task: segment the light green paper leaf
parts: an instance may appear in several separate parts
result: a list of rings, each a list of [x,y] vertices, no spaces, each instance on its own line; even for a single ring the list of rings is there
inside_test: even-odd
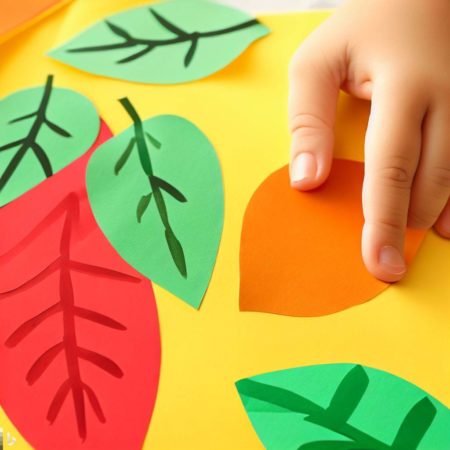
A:
[[[348,364],[331,364],[297,368],[269,373],[238,381],[236,386],[251,422],[266,449],[271,450],[307,450],[311,449],[368,450],[444,450],[450,449],[450,412],[448,408],[416,386],[396,376],[376,369]],[[349,396],[349,406],[345,409],[348,420],[343,422],[335,419],[335,411],[328,409],[337,391],[342,405],[343,386],[347,390],[352,381],[360,395]],[[365,375],[368,381],[366,389],[361,389]],[[360,396],[360,400],[354,409],[355,399]]]
[[[253,42],[269,33],[269,29],[253,17],[242,11],[221,4],[200,0],[175,0],[163,3],[152,4],[132,9],[110,16],[86,29],[69,41],[48,53],[51,57],[74,67],[94,74],[143,83],[172,84],[195,80],[203,78],[224,68],[240,55]]]
[[[99,133],[100,120],[92,103],[85,97],[74,91],[53,86],[53,77],[49,76],[44,86],[18,91],[0,100],[0,206],[9,203],[66,166],[79,157],[93,145]]]
[[[159,183],[152,183],[142,167],[137,142],[119,174],[115,176],[115,165],[135,134],[135,127],[131,127],[102,145],[91,157],[87,171],[87,186],[89,198],[96,220],[110,242],[125,260],[147,277],[198,309],[209,282],[215,262],[223,225],[224,202],[221,169],[214,149],[208,139],[195,125],[178,116],[162,115],[143,121],[143,135],[149,133],[162,144],[161,151],[147,144],[150,160],[150,168],[153,174],[176,188],[188,200],[183,203],[159,187]],[[140,224],[137,219],[136,208],[143,197],[153,191],[152,199],[142,213]],[[161,197],[164,205],[160,211]],[[148,142],[145,138],[137,141]]]

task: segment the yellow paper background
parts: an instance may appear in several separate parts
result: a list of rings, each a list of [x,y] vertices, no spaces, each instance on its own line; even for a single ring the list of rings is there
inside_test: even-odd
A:
[[[450,243],[430,233],[406,279],[368,303],[328,317],[302,319],[255,313],[239,313],[238,306],[240,231],[245,208],[253,192],[270,173],[287,162],[289,142],[286,119],[287,65],[294,50],[309,32],[327,17],[328,13],[306,13],[261,17],[272,30],[272,34],[251,47],[248,52],[223,71],[204,80],[178,86],[147,86],[92,76],[56,62],[45,56],[45,52],[103,16],[143,2],[130,0],[77,0],[72,5],[49,17],[23,34],[0,46],[0,97],[18,89],[43,83],[48,72],[55,74],[55,85],[79,90],[93,100],[103,117],[116,133],[129,126],[129,118],[115,99],[127,95],[143,117],[167,113],[182,115],[197,124],[214,143],[222,164],[225,188],[225,226],[215,271],[201,310],[196,311],[160,288],[155,286],[162,333],[162,369],[157,403],[144,449],[167,450],[250,450],[262,448],[241,404],[234,386],[236,380],[259,373],[303,365],[338,362],[355,362],[389,371],[418,385],[450,406]],[[336,156],[362,160],[363,136],[368,110],[368,104],[343,97],[339,107]],[[13,448],[20,450],[30,448],[0,410],[0,425],[19,440]]]

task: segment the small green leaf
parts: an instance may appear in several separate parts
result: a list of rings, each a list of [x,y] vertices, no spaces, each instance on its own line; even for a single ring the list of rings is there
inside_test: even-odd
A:
[[[176,237],[171,228],[165,230],[165,234],[167,243],[171,254],[174,261],[181,275],[185,278],[187,277],[186,263],[183,249],[179,241]]]
[[[150,193],[150,194],[142,196],[138,204],[137,209],[137,217],[138,223],[141,223],[142,217],[149,205],[152,198],[153,193]]]
[[[50,52],[50,56],[66,64],[91,73],[124,80],[146,83],[173,84],[201,79],[222,69],[231,63],[255,41],[268,34],[270,30],[246,12],[217,3],[204,0],[170,0],[153,5],[149,10],[148,6],[135,7],[110,16],[84,30],[72,39]]]
[[[365,393],[369,383],[369,379],[363,368],[359,365],[353,368],[344,378],[338,386],[327,410],[336,422],[344,422],[348,421],[362,399]]]
[[[416,450],[432,424],[437,413],[436,407],[431,402],[428,397],[425,397],[417,402],[408,413],[403,421],[392,445],[392,448],[396,450]]]
[[[77,92],[53,86],[53,76],[49,74],[43,86],[18,91],[0,100],[0,207],[12,201],[68,165],[83,154],[94,144],[100,130],[100,121],[97,113],[91,102]]]
[[[145,134],[147,138],[152,145],[158,149],[160,149],[162,145],[161,142],[160,142],[149,133],[147,131]]]
[[[98,224],[112,245],[127,262],[155,283],[174,294],[193,307],[199,308],[213,271],[223,226],[224,201],[221,169],[217,155],[211,143],[198,127],[184,118],[171,115],[162,115],[141,121],[138,112],[123,98],[122,103],[127,109],[133,123],[129,128],[109,140],[96,150],[89,161],[86,178],[89,200]],[[132,154],[119,176],[115,176],[117,162],[122,156],[126,147],[137,134],[145,134],[145,129],[158,139],[157,145],[162,144],[163,151],[157,151],[147,135],[144,136],[145,153],[150,159],[151,176],[144,170],[140,155]],[[136,204],[141,197],[149,192],[153,193],[151,204],[143,216],[141,225],[136,219]],[[139,148],[132,151],[139,154]],[[168,196],[173,195],[176,201]],[[185,273],[186,277],[179,275]]]
[[[180,202],[184,203],[188,201],[187,200],[185,196],[177,189],[173,186],[164,180],[156,176],[152,176],[152,180],[158,187],[162,189],[169,194],[174,198]]]
[[[128,160],[130,156],[136,142],[136,140],[133,136],[128,144],[125,150],[120,157],[117,162],[114,168],[114,171],[115,175],[118,175]]]

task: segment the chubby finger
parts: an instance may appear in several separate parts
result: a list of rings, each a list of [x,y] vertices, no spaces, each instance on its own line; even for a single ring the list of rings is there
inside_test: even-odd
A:
[[[408,225],[415,228],[429,228],[434,225],[444,209],[450,195],[450,147],[449,108],[443,103],[430,108],[423,127],[422,150],[419,164],[413,184],[408,221]]]
[[[290,83],[289,100],[289,121],[292,138],[290,167],[291,185],[300,190],[308,190],[316,188],[324,182],[331,168],[334,140],[334,134],[333,129],[340,86],[344,77],[345,67],[345,46],[343,40],[335,36],[326,27],[318,30],[301,46],[291,63],[289,74]]]
[[[421,126],[426,107],[418,96],[412,95],[409,88],[392,81],[374,83],[371,111],[365,145],[365,175],[363,187],[363,208],[365,220],[362,239],[362,255],[367,268],[375,277],[388,282],[398,281],[406,271],[404,256],[404,239],[410,200],[411,187],[420,156],[421,140]]]

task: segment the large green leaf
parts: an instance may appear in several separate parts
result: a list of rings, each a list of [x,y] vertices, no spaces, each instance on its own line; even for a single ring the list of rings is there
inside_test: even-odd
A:
[[[53,76],[48,76],[45,86],[22,90],[12,94],[0,100],[0,207],[10,202],[66,166],[90,148],[98,136],[100,121],[94,106],[87,98],[71,90],[53,87]]]
[[[450,410],[417,386],[391,374],[375,369],[347,364],[330,364],[298,368],[269,373],[238,381],[236,385],[245,408],[254,427],[265,447],[270,450],[450,450]]]
[[[241,54],[252,42],[268,33],[269,29],[254,18],[239,10],[215,3],[199,0],[176,0],[169,2],[139,7],[121,12],[93,25],[58,48],[50,52],[50,56],[72,66],[91,73],[138,82],[168,84],[184,82],[203,78],[225,67]]]
[[[133,119],[134,125],[101,146],[90,159],[87,172],[87,187],[90,201],[97,221],[106,236],[122,257],[143,274],[195,307],[199,307],[210,279],[215,261],[223,225],[223,191],[221,169],[214,149],[204,134],[194,125],[181,117],[169,115],[157,116],[142,122],[128,99],[121,99],[122,104]]]

